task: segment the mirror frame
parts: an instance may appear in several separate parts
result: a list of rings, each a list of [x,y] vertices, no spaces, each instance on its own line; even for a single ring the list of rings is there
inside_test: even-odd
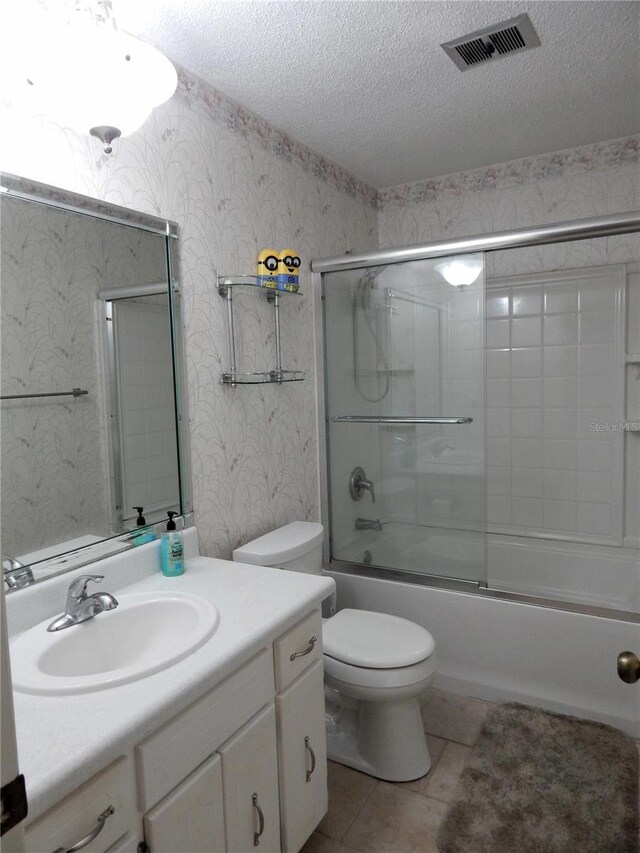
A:
[[[168,282],[176,282],[175,286],[168,289],[172,352],[178,459],[178,475],[183,527],[193,525],[192,493],[189,462],[188,417],[186,399],[184,347],[182,316],[175,299],[179,292],[178,277],[175,273],[179,265],[177,256],[179,229],[175,222],[4,172],[0,172],[0,194],[116,224],[144,230],[167,238],[166,243]],[[133,540],[141,529],[154,529],[158,534],[165,528],[162,521],[131,532],[107,537],[96,543],[31,564],[45,575],[24,586],[4,591],[9,594],[25,589],[58,575],[128,550],[135,546]]]

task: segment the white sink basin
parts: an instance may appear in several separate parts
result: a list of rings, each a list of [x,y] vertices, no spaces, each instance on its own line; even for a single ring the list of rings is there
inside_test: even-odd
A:
[[[206,599],[185,593],[126,593],[118,596],[119,608],[102,613],[83,623],[49,634],[46,629],[52,618],[28,630],[11,643],[11,661],[14,689],[25,693],[53,695],[83,693],[112,687],[148,676],[181,660],[207,640],[217,628],[219,617],[216,607]]]

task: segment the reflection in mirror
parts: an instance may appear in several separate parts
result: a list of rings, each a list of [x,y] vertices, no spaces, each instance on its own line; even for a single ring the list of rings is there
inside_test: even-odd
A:
[[[140,294],[120,298],[114,290],[102,295],[109,366],[109,394],[111,402],[112,496],[112,523],[114,531],[132,529],[144,511],[144,518],[151,520],[165,516],[168,510],[180,511],[175,404],[172,377],[172,358],[168,298],[165,288],[163,284],[142,289]]]
[[[2,271],[0,305],[2,404],[0,412],[3,570],[8,587],[14,588],[31,579],[19,566],[39,563],[33,571],[36,580],[53,570],[40,562],[92,545],[136,529],[137,505],[149,525],[165,517],[168,509],[185,512],[181,497],[177,412],[169,295],[174,299],[173,314],[179,314],[177,292],[169,294],[167,264],[174,237],[104,218],[104,204],[98,216],[3,193],[1,199]],[[67,561],[66,569],[93,558],[85,550],[84,559]]]

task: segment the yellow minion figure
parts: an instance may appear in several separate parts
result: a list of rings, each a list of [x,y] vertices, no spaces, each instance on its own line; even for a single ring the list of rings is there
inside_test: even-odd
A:
[[[264,249],[258,254],[257,269],[258,283],[262,286],[275,289],[278,289],[278,279],[279,257],[276,249]]]
[[[295,250],[289,249],[282,249],[278,255],[278,282],[277,286],[279,290],[295,292],[299,289],[299,272],[301,261]]]

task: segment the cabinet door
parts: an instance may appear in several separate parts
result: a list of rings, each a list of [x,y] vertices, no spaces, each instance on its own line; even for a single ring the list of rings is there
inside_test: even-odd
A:
[[[218,750],[222,759],[222,770],[224,793],[224,812],[226,841],[228,853],[248,853],[256,848],[257,853],[280,853],[278,781],[275,713],[274,705],[270,705],[256,716]]]
[[[276,697],[281,810],[283,839],[282,850],[286,853],[297,853],[311,834],[326,812],[328,799],[327,788],[326,736],[322,661],[314,664],[287,689]]]
[[[144,828],[145,840],[152,853],[225,853],[221,758],[216,755],[207,760],[144,817]]]

